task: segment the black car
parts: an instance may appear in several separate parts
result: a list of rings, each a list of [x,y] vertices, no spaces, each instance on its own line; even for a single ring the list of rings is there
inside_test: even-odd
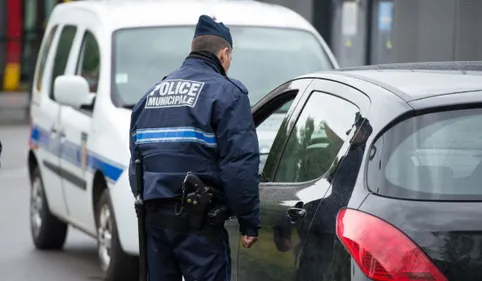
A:
[[[268,154],[264,155],[260,189],[262,226],[258,243],[251,249],[240,248],[237,239],[232,239],[233,275],[238,281],[311,280],[335,281],[356,280],[396,281],[423,280],[438,281],[451,280],[482,281],[482,75],[482,62],[445,62],[368,66],[306,75],[287,82],[274,90],[252,108],[256,125],[266,122],[282,108],[288,108]]]

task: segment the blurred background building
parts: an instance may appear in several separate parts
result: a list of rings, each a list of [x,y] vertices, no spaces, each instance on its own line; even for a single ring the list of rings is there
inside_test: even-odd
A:
[[[331,47],[341,67],[346,66],[399,62],[462,60],[482,60],[482,16],[482,0],[259,0],[261,1],[285,6],[298,12],[313,24]],[[0,0],[0,89],[7,91],[27,91],[29,83],[46,22],[54,6],[59,3],[73,0]]]

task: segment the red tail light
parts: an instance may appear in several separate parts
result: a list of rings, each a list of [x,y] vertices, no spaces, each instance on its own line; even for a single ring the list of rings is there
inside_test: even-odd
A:
[[[338,237],[347,249],[355,261],[366,276],[375,281],[446,281],[448,280],[418,246],[413,242],[403,233],[393,226],[382,220],[376,217],[356,210],[348,209],[343,209],[338,212],[336,230]]]

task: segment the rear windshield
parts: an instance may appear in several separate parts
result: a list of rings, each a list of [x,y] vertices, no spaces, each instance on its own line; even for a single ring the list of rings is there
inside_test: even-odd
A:
[[[284,28],[264,27],[250,27],[230,26],[234,43],[233,59],[228,75],[241,81],[248,89],[251,103],[254,104],[270,91],[287,80],[297,76],[323,70],[332,69],[333,66],[319,41],[312,33],[302,30]],[[194,32],[194,26],[183,26],[179,27],[153,27],[124,29],[116,31],[113,36],[113,72],[112,79],[113,91],[117,101],[120,100],[121,106],[127,106],[135,104],[150,87],[180,66],[189,53]]]
[[[371,190],[385,196],[408,199],[431,200],[482,200],[482,109],[465,109],[461,110],[432,113],[411,118],[396,125],[390,129],[376,141],[374,146],[371,150],[371,159],[368,168],[368,185]]]

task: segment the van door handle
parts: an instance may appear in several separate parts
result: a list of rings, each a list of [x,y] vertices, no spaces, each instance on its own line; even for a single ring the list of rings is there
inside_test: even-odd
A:
[[[61,143],[65,142],[65,139],[66,135],[64,129],[61,129],[59,133],[60,142],[63,142]]]
[[[52,134],[57,134],[57,130],[53,125],[50,130]]]

